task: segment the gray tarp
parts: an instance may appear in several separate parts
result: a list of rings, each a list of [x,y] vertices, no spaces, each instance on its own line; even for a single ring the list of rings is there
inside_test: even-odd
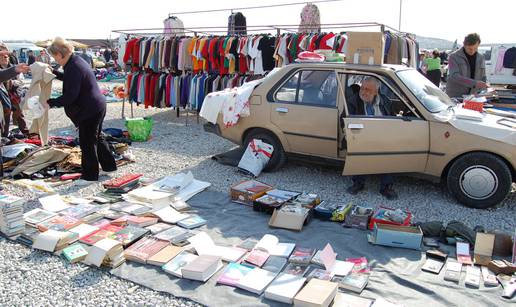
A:
[[[300,246],[322,249],[327,242],[331,243],[340,260],[350,257],[366,256],[373,268],[368,285],[361,295],[370,298],[382,297],[405,306],[500,306],[511,305],[516,302],[516,297],[509,301],[501,298],[502,287],[486,288],[482,286],[478,289],[464,287],[464,271],[459,285],[443,280],[443,269],[440,275],[422,272],[420,268],[423,263],[421,252],[413,250],[393,248],[372,245],[367,242],[366,231],[344,228],[337,223],[322,221],[315,219],[300,232],[269,228],[268,223],[270,216],[263,213],[254,212],[252,208],[230,202],[228,195],[220,192],[204,191],[187,202],[197,210],[199,214],[207,220],[207,225],[199,229],[208,233],[218,245],[235,245],[250,237],[257,239],[268,233],[278,236],[281,242],[294,242]],[[216,285],[216,281],[223,269],[204,284],[199,282],[177,278],[164,272],[158,267],[128,262],[110,272],[116,276],[159,291],[166,292],[179,297],[185,297],[209,306],[246,306],[281,305],[248,292],[224,285]]]

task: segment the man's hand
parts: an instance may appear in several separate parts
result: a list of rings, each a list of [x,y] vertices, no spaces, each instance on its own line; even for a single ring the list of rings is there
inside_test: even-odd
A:
[[[484,89],[488,88],[488,84],[482,81],[477,81],[476,86],[477,88]]]
[[[21,63],[21,64],[16,65],[16,67],[15,69],[17,73],[24,73],[24,74],[29,72],[30,71],[30,67],[26,64],[25,63]]]

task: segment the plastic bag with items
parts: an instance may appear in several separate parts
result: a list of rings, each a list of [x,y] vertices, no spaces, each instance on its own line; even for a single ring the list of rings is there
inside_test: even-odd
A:
[[[249,173],[257,177],[269,161],[272,155],[274,149],[272,145],[265,143],[258,139],[253,139],[248,145],[246,150],[243,155],[238,165],[239,170]]]

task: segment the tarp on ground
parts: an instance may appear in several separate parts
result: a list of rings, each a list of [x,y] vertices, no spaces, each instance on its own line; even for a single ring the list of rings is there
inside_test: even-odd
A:
[[[488,288],[482,286],[478,289],[464,287],[464,271],[459,284],[443,280],[444,269],[437,275],[420,271],[424,259],[420,251],[371,245],[367,241],[367,231],[344,228],[339,224],[315,219],[300,232],[270,228],[268,226],[269,215],[253,211],[251,207],[247,207],[231,202],[227,194],[208,190],[187,201],[201,216],[207,220],[207,224],[199,229],[208,233],[218,245],[236,245],[248,238],[260,239],[263,235],[268,233],[278,236],[281,242],[294,242],[299,246],[321,249],[329,242],[333,247],[340,261],[350,257],[367,257],[372,268],[368,286],[360,296],[372,298],[381,297],[406,306],[509,306],[516,302],[515,297],[511,301],[501,298],[502,287]],[[110,271],[114,275],[158,291],[166,292],[178,297],[184,297],[209,306],[284,306],[284,305],[236,288],[215,284],[223,269],[205,283],[177,278],[162,271],[159,267],[127,262],[121,266]]]

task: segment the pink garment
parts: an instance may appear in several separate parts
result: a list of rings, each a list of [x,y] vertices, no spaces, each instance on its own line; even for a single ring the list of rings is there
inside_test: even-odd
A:
[[[503,68],[503,62],[505,53],[507,49],[505,47],[501,47],[498,52],[497,60],[496,61],[496,65],[494,73],[496,74],[501,72]]]

